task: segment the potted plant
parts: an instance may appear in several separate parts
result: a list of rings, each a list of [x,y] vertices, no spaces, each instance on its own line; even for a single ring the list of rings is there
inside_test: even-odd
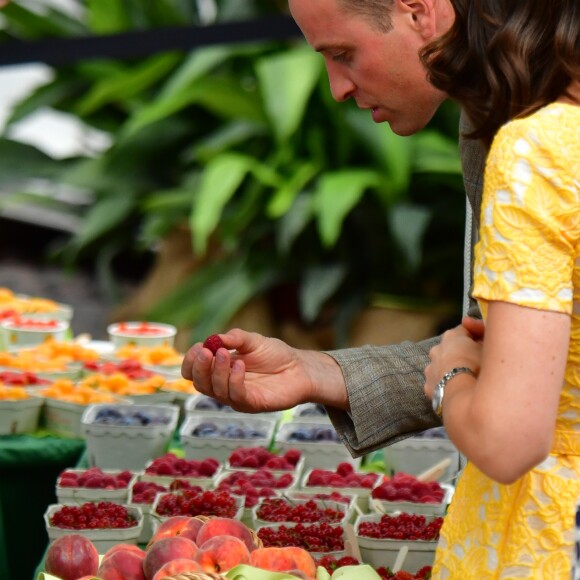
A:
[[[27,146],[4,139],[0,144],[9,153],[29,160],[30,174],[41,174],[46,181],[91,195],[91,203],[73,208],[61,203],[61,211],[75,211],[82,224],[58,255],[67,266],[90,257],[102,272],[114,272],[115,256],[161,251],[168,260],[162,272],[181,271],[171,286],[166,275],[155,301],[143,307],[140,315],[188,329],[188,343],[226,327],[240,311],[260,297],[276,320],[289,321],[312,332],[321,327],[330,346],[348,345],[353,319],[379,295],[394,295],[426,302],[460,301],[463,193],[456,143],[457,109],[446,105],[428,129],[412,137],[399,138],[384,125],[376,126],[364,111],[332,101],[322,60],[300,40],[206,47],[187,54],[159,54],[129,62],[92,61],[54,70],[54,79],[27,97],[13,110],[12,124],[44,105],[76,115],[82,122],[110,133],[112,146],[91,156],[55,161]],[[106,18],[98,2],[92,2],[74,24],[89,33],[102,31]],[[17,193],[10,202],[57,203],[15,180]],[[118,19],[117,30],[153,17],[145,8],[132,19]],[[172,254],[162,252],[175,239],[185,257],[180,267]],[[5,180],[19,177],[6,162]],[[27,10],[19,6],[20,22]],[[218,6],[227,14],[228,2]],[[253,5],[256,14],[264,7]]]

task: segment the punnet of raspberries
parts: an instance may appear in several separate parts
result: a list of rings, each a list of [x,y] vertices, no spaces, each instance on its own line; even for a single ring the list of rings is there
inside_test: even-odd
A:
[[[190,460],[178,457],[172,453],[166,453],[166,454],[153,460],[145,469],[145,473],[149,475],[154,475],[178,477],[205,478],[210,478],[214,476],[220,467],[220,462],[214,458],[208,458],[201,460]]]
[[[228,459],[229,465],[231,467],[249,469],[255,469],[266,468],[272,470],[291,471],[295,470],[301,457],[301,452],[297,449],[289,449],[282,455],[278,455],[269,451],[263,447],[240,447],[232,452]]]
[[[182,490],[178,492],[163,494],[160,499],[156,507],[157,515],[166,517],[177,516],[192,516],[202,515],[232,518],[236,515],[238,508],[236,500],[231,494],[226,491],[206,491]]]
[[[54,513],[50,519],[50,524],[55,527],[74,530],[99,529],[112,529],[128,528],[136,526],[138,522],[128,510],[125,506],[109,502],[102,502],[96,503],[88,502],[78,506],[64,506]]]
[[[370,489],[376,485],[379,479],[380,475],[376,473],[360,472],[355,472],[353,465],[347,462],[342,462],[337,466],[336,471],[319,469],[312,469],[305,486],[317,486],[337,488],[358,488],[360,487]]]
[[[57,485],[63,488],[68,487],[75,487],[110,490],[121,489],[127,488],[129,483],[134,475],[129,471],[124,471],[116,473],[106,473],[97,467],[93,467],[84,471],[72,470],[66,470],[61,473],[57,481]]]
[[[223,342],[219,335],[213,334],[206,338],[203,344],[203,347],[208,349],[215,355],[219,348],[225,347]]]
[[[154,501],[158,493],[166,492],[169,490],[165,487],[154,482],[144,481],[138,481],[133,486],[131,490],[132,493],[130,501],[135,504],[152,504]]]
[[[387,479],[373,489],[371,496],[376,499],[387,501],[396,502],[406,501],[418,503],[430,503],[441,504],[445,495],[445,491],[437,481],[425,482],[417,480],[414,476],[401,472],[394,475],[391,479]]]
[[[334,526],[327,523],[319,524],[298,524],[292,527],[283,525],[276,527],[263,527],[258,529],[257,533],[265,547],[274,547],[297,546],[303,548],[312,553],[338,552],[344,550],[344,545],[343,530],[341,526]]]
[[[430,521],[423,515],[406,513],[402,513],[398,515],[390,515],[386,514],[382,515],[379,522],[360,522],[358,529],[359,536],[381,539],[420,541],[434,541],[438,540],[441,526],[444,518],[440,517],[435,518]]]

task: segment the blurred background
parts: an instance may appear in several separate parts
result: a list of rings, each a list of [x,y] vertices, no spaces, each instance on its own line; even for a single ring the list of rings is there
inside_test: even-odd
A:
[[[43,296],[74,305],[73,331],[104,340],[107,323],[118,320],[157,320],[179,327],[179,348],[235,325],[285,339],[295,346],[325,348],[423,338],[458,321],[461,313],[463,231],[465,204],[457,145],[458,109],[447,102],[424,131],[407,139],[394,135],[386,124],[375,125],[368,112],[332,100],[322,58],[307,47],[287,13],[286,2],[267,0],[23,0],[7,6],[0,14],[0,285],[22,293]]]

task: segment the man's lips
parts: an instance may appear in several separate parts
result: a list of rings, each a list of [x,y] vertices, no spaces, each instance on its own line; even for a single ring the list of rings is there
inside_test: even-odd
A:
[[[380,115],[380,111],[378,107],[372,107],[371,110],[372,117],[374,122],[378,123],[382,120]]]

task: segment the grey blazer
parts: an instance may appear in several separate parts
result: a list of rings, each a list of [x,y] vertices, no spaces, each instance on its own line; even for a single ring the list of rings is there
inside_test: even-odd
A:
[[[439,336],[416,343],[408,342],[393,345],[377,346],[370,345],[327,352],[341,367],[345,380],[351,409],[350,414],[328,407],[329,416],[353,457],[360,456],[441,424],[423,393],[424,377],[423,372],[428,363],[428,353],[431,347],[438,342]],[[480,317],[479,309],[471,297],[472,269],[472,249],[476,239],[478,229],[486,151],[479,141],[460,138],[460,151],[465,189],[469,203],[466,208],[465,266],[466,272],[466,309],[471,316]],[[460,125],[460,135],[468,126],[462,114]]]

